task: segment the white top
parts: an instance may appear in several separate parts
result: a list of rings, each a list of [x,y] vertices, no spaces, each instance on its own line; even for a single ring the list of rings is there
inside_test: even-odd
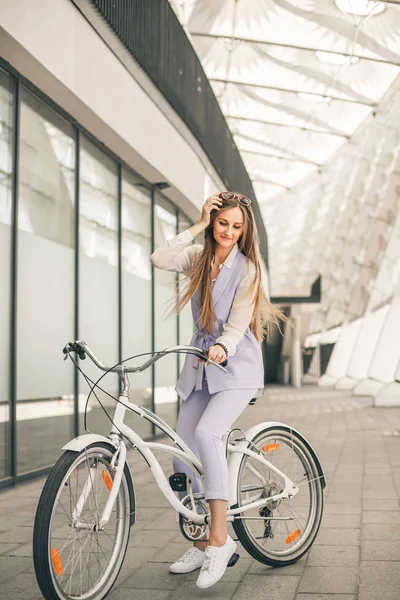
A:
[[[239,285],[237,289],[228,320],[224,325],[222,335],[216,339],[226,345],[230,357],[234,355],[237,347],[250,323],[254,307],[250,302],[248,292],[255,278],[256,270],[254,263],[249,260],[244,268]],[[185,274],[189,272],[203,248],[201,244],[191,244],[194,238],[188,228],[155,250],[151,257],[151,261],[154,266],[163,270],[172,271]],[[219,267],[221,270],[222,264],[229,269],[239,249],[236,243],[225,260]],[[213,259],[211,269],[213,265]]]

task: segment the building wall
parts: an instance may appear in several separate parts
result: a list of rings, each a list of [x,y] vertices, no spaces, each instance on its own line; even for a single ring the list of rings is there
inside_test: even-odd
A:
[[[71,0],[15,0],[11,3],[6,0],[0,0],[1,25],[0,30],[0,55],[31,81],[132,168],[150,181],[168,181],[172,187],[166,194],[194,220],[206,196],[212,189],[221,188],[221,182],[196,141],[166,102],[161,99],[158,90],[144,78],[141,69],[137,69],[139,84],[128,69],[108,47]],[[145,80],[146,91],[142,88]]]
[[[1,3],[0,56],[0,243],[0,283],[4,292],[0,299],[0,449],[0,482],[7,482],[49,466],[58,458],[62,444],[83,430],[83,416],[88,387],[81,375],[76,388],[73,366],[62,361],[61,349],[66,342],[77,337],[84,339],[104,363],[113,365],[121,358],[190,342],[192,323],[189,306],[176,318],[166,316],[176,293],[176,275],[154,272],[149,259],[152,249],[190,225],[198,217],[202,202],[218,185],[214,171],[181,123],[173,119],[159,97],[155,103],[105,45],[71,1],[39,2],[32,8],[31,2]],[[169,356],[151,369],[131,377],[132,400],[149,407],[174,426],[177,412],[177,397],[174,388],[183,357]],[[89,428],[106,434],[110,428],[109,420],[92,396],[87,412]],[[117,394],[117,379],[109,376],[103,382],[99,398],[111,415],[116,403],[106,393]],[[155,433],[144,420],[128,419],[145,438]],[[88,360],[81,367],[94,382],[101,374]],[[170,185],[165,194],[154,190],[152,183],[166,180]],[[142,364],[147,358],[142,356],[129,364]],[[94,70],[90,64],[102,65]]]

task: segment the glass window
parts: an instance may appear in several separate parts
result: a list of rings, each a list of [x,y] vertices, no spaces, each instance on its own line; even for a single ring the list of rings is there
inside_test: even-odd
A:
[[[155,285],[155,350],[158,351],[177,344],[177,316],[167,316],[171,309],[175,305],[177,297],[177,273],[154,269]],[[155,364],[155,401],[157,414],[172,426],[176,425],[177,395],[174,389],[178,375],[178,369],[177,354],[174,353],[160,359]],[[156,248],[177,235],[177,209],[158,193],[155,200],[154,223],[154,242]]]
[[[72,127],[23,87],[21,93],[20,120],[18,225],[17,376],[17,458],[18,472],[22,473],[53,464],[63,444],[72,437],[73,391],[73,374],[72,365],[62,360],[62,346],[74,336],[74,202],[75,150]]]
[[[80,211],[79,222],[80,254],[79,277],[79,337],[87,343],[90,348],[103,364],[111,367],[118,362],[118,219],[118,168],[116,163],[86,138],[82,135],[80,149]],[[93,394],[88,407],[88,429],[94,432],[104,434],[110,432],[110,422]],[[118,391],[118,376],[114,374],[107,374],[99,385],[107,392],[116,397]],[[83,432],[83,409],[89,389],[87,382],[80,378],[79,396],[81,432]],[[86,361],[80,364],[88,377],[95,381],[103,374],[91,361]],[[97,395],[108,413],[112,416],[115,408],[115,400],[96,389]]]
[[[135,355],[151,351],[152,335],[152,301],[151,268],[150,256],[151,252],[151,193],[149,188],[145,186],[136,178],[128,172],[124,172],[122,183],[122,358],[125,359]],[[152,380],[150,367],[144,372],[130,374],[130,397],[132,402],[152,410]],[[149,437],[151,433],[151,425],[148,421],[127,413],[125,422],[143,437]],[[139,366],[152,356],[147,355],[125,363],[129,366]]]
[[[9,463],[10,459],[9,432],[9,382],[10,363],[9,359],[10,341],[10,278],[11,256],[11,205],[12,201],[11,186],[12,156],[12,79],[0,69],[0,288],[2,292],[0,296],[0,441],[0,479],[10,475]]]

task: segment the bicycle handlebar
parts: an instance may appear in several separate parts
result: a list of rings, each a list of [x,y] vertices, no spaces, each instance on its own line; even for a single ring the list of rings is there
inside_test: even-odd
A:
[[[197,347],[188,345],[180,345],[171,347],[156,353],[156,354],[142,365],[138,367],[129,367],[119,364],[112,368],[103,365],[86,344],[85,342],[79,340],[74,342],[70,342],[63,348],[63,352],[66,356],[71,352],[75,352],[82,360],[86,358],[86,354],[94,363],[98,368],[104,371],[120,373],[127,373],[140,372],[144,370],[163,356],[170,353],[184,351],[189,354],[193,354],[205,362],[208,362],[216,366],[224,372],[227,372],[225,368],[229,360],[225,360],[221,365],[208,358],[207,354],[207,350],[203,350]]]

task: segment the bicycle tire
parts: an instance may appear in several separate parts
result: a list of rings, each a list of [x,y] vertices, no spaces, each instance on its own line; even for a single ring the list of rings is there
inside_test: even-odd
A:
[[[82,550],[76,561],[69,556],[75,549],[75,541],[86,536],[86,542],[92,536],[88,550],[90,554],[94,539],[98,549],[102,548],[103,540],[108,541],[105,537],[98,538],[107,531],[86,530],[74,530],[72,516],[68,517],[67,513],[60,499],[64,491],[72,495],[72,475],[78,480],[77,469],[83,464],[82,472],[84,477],[84,468],[89,468],[86,481],[91,480],[91,489],[79,516],[79,521],[84,521],[88,511],[84,505],[94,502],[95,508],[90,507],[90,511],[99,519],[101,515],[100,502],[95,501],[97,491],[94,487],[97,483],[92,472],[100,463],[105,467],[101,474],[103,486],[112,485],[113,472],[108,468],[115,450],[112,445],[101,442],[95,442],[80,452],[66,450],[51,470],[40,497],[35,518],[33,537],[33,558],[36,577],[45,600],[101,600],[109,593],[117,578],[124,560],[129,540],[130,524],[130,492],[133,486],[129,466],[125,464],[120,487],[109,523],[105,529],[110,525],[110,532],[113,523],[118,546],[113,547],[110,558],[111,563],[106,566],[99,582],[95,581],[89,590],[83,591],[82,586],[78,593],[77,586],[73,580],[73,572],[69,576],[69,585],[60,582],[68,572],[68,567],[72,562],[72,570],[80,562],[81,575],[87,573],[88,580],[91,579],[91,557],[87,558],[82,571]],[[61,531],[57,530],[58,523],[55,510],[59,501],[70,522],[61,526]],[[58,543],[59,549],[55,545],[55,535],[59,535],[67,527],[71,528],[71,533],[74,538],[64,544]],[[81,496],[83,487],[79,489],[77,483],[77,493],[70,507],[77,505],[78,492]],[[98,552],[98,563],[101,564],[101,559]]]
[[[323,488],[315,459],[312,453],[301,437],[288,426],[270,426],[257,433],[251,441],[258,449],[267,448],[266,459],[273,463],[273,457],[269,455],[269,451],[279,454],[282,444],[289,444],[290,448],[296,455],[305,471],[306,481],[310,496],[307,521],[302,529],[298,528],[292,531],[287,526],[288,521],[267,520],[261,521],[236,519],[232,524],[238,539],[249,554],[261,563],[276,567],[280,567],[295,563],[309,550],[314,541],[320,527],[323,511]],[[266,515],[281,516],[287,506],[290,521],[298,524],[301,512],[293,506],[295,501],[299,499],[298,495],[290,499],[281,500],[276,503],[266,503],[266,507],[256,509],[259,515],[263,509],[271,511]],[[250,466],[250,457],[243,455],[239,466],[237,483],[238,507],[243,506],[245,500],[244,495],[249,489],[253,492],[256,487],[245,483],[245,469],[250,472],[246,465]],[[279,493],[283,488],[283,484],[277,485],[277,475],[271,476],[272,471],[268,468],[268,480],[263,491],[268,497],[275,493]],[[254,535],[251,529],[251,523],[261,524],[261,536]],[[281,537],[282,542],[275,542],[276,546],[280,544],[281,550],[271,548],[277,531]],[[250,517],[251,511],[240,514]],[[303,496],[301,501],[307,503],[307,499]],[[261,463],[257,462],[258,470]],[[283,548],[283,541],[287,547]],[[289,478],[291,473],[286,473]],[[263,543],[258,542],[262,539]]]

